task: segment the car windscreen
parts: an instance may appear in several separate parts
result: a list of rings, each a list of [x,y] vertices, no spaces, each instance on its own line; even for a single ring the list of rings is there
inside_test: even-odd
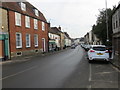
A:
[[[93,47],[93,50],[100,51],[105,51],[107,49],[104,47]]]

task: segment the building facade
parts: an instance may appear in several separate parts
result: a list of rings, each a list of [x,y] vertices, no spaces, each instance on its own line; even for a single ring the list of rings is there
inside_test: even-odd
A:
[[[33,54],[33,53],[46,52],[48,51],[48,26],[49,26],[43,14],[36,8],[28,2],[3,2],[1,6],[0,7],[1,9],[5,9],[7,12],[7,22],[9,37],[9,52],[11,57],[26,55]],[[4,20],[1,22],[4,23]],[[3,19],[3,16],[2,17]]]
[[[10,57],[9,48],[9,40],[8,37],[9,39],[8,26],[8,21],[7,14],[7,10],[0,8],[0,58],[1,60],[8,59]]]
[[[60,48],[61,45],[61,42],[60,41],[61,37],[60,34],[61,36],[60,32],[57,27],[51,27],[49,30],[49,35],[48,33],[49,37],[49,51],[53,51],[60,50],[61,46]]]
[[[71,46],[72,42],[70,37],[67,32],[64,32],[65,42],[64,48],[69,47]]]
[[[113,41],[112,39],[113,43],[112,42],[113,45],[114,53],[115,59],[116,57],[119,61],[120,59],[120,2],[119,4],[112,16],[112,21],[113,35]]]

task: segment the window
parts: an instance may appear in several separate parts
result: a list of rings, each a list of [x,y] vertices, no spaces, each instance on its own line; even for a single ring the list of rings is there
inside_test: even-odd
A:
[[[42,30],[45,31],[45,24],[46,23],[42,22]]]
[[[39,13],[37,9],[34,9],[35,15],[38,16],[39,16]]]
[[[26,47],[30,47],[31,46],[30,41],[30,34],[26,34]]]
[[[26,16],[25,17],[25,26],[28,28],[30,28],[30,17]]]
[[[93,47],[93,50],[100,51],[105,51],[107,49],[104,47]]]
[[[16,48],[22,48],[22,38],[21,33],[16,33]]]
[[[21,3],[21,9],[24,11],[26,11],[26,4],[22,2]]]
[[[38,35],[36,33],[34,36],[34,43],[35,47],[38,47]]]
[[[15,25],[20,26],[21,26],[21,14],[16,12],[15,13]]]
[[[38,29],[38,23],[37,19],[34,19],[34,29]]]

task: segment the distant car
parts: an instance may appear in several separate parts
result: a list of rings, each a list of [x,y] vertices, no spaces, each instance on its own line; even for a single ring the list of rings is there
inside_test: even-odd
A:
[[[75,47],[77,46],[73,45],[72,44],[71,49],[75,49]]]
[[[104,60],[105,61],[109,61],[109,53],[107,49],[106,51],[106,46],[104,45],[91,45],[90,50],[88,52],[88,56],[89,62],[93,60],[99,60],[103,61]]]

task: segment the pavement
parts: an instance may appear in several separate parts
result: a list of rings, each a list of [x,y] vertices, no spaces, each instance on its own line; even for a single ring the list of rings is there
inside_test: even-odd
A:
[[[69,46],[68,48],[57,51],[55,51],[44,53],[39,53],[32,55],[20,56],[16,57],[12,57],[12,59],[6,60],[4,61],[0,60],[0,65],[7,64],[16,63],[19,62],[17,63],[21,62],[25,62],[29,60],[32,60],[30,59],[37,56],[42,57],[53,54],[65,51],[66,50],[71,48]]]
[[[118,56],[119,57],[115,56],[114,58],[110,60],[110,62],[112,65],[120,70],[120,57]]]

